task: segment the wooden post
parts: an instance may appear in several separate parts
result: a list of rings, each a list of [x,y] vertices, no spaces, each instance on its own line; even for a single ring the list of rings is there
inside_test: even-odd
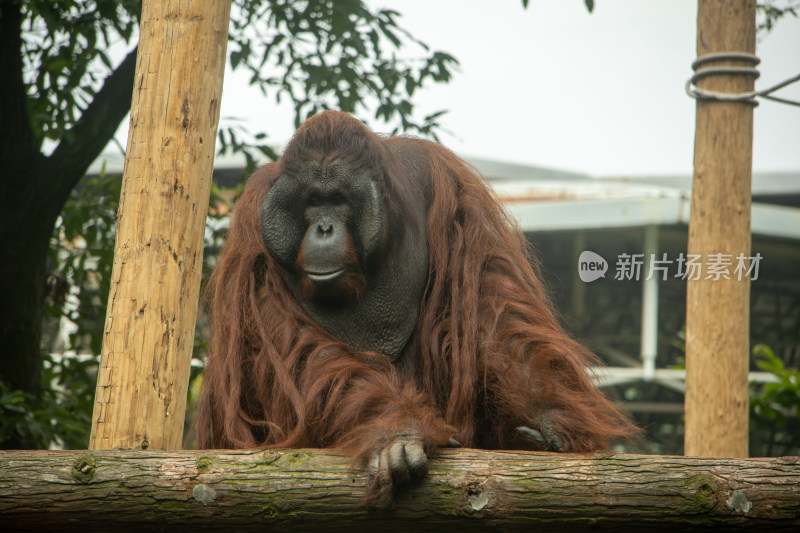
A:
[[[743,457],[748,456],[749,283],[749,277],[738,280],[731,267],[730,279],[705,279],[709,274],[705,268],[700,280],[689,280],[687,288],[686,367],[686,416],[685,455]],[[745,102],[698,101],[696,107],[696,136],[688,248],[688,254],[700,254],[705,267],[713,260],[710,254],[725,254],[735,267],[739,253],[750,256],[750,220],[753,124],[753,106]],[[698,10],[697,57],[713,53],[732,52],[755,53],[755,0],[700,0]],[[697,82],[700,89],[736,94],[753,90],[754,77],[739,74],[706,76]],[[714,62],[712,66],[752,66],[752,62]]]
[[[230,0],[198,2],[144,0],[127,150],[119,210],[114,262],[89,448],[180,449],[181,443],[203,254],[203,237],[210,190],[230,13]]]

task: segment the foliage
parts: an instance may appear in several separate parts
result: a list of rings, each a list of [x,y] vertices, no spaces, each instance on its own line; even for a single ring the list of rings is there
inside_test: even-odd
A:
[[[41,399],[20,390],[12,391],[0,381],[0,441],[4,442],[16,438],[26,442],[36,442],[40,448],[59,447],[70,449],[85,448],[88,444],[97,368],[97,361],[93,358],[44,355],[44,367]]]
[[[35,0],[25,3],[24,11],[22,51],[24,79],[29,97],[28,103],[32,129],[40,142],[46,139],[57,141],[70,134],[69,130],[96,95],[101,82],[109,72],[115,68],[110,52],[121,44],[130,42],[138,24],[141,2],[137,0],[58,0]]]
[[[757,358],[756,363],[759,368],[772,374],[777,378],[777,382],[767,383],[761,386],[755,383],[751,383],[750,411],[751,435],[768,435],[769,439],[761,439],[756,443],[751,437],[751,455],[795,455],[800,454],[800,386],[800,370],[787,368],[768,346],[760,344],[753,347],[753,354]]]
[[[48,278],[49,296],[45,303],[45,316],[55,319],[65,318],[71,325],[68,339],[46,338],[53,348],[80,353],[100,354],[103,328],[112,269],[117,205],[120,197],[121,183],[118,175],[103,174],[87,177],[74,189],[57,222],[51,241],[50,253],[51,273]]]
[[[325,1],[234,0],[229,35],[229,56],[232,69],[246,70],[250,76],[250,84],[258,87],[264,96],[279,103],[287,99],[294,105],[296,128],[311,115],[325,109],[336,109],[365,116],[374,108],[375,119],[395,125],[391,133],[410,132],[437,139],[438,120],[445,111],[436,111],[416,119],[412,96],[428,82],[445,83],[451,79],[457,60],[445,52],[433,51],[398,25],[399,13],[389,9],[370,10],[361,0]],[[238,124],[222,124],[218,135],[220,152],[238,152],[246,157],[246,173],[252,171],[257,160],[278,158],[266,141],[266,132],[251,133]]]
[[[376,119],[396,124],[394,131],[405,131],[435,137],[442,111],[437,111],[416,119],[411,98],[427,82],[449,82],[457,62],[450,54],[431,50],[399,26],[400,13],[387,9],[372,10],[361,0],[233,0],[228,51],[232,69],[246,69],[250,74],[250,83],[259,87],[264,96],[279,102],[287,98],[295,107],[297,125],[321,109],[334,108],[363,115],[373,108]],[[111,50],[119,51],[136,36],[141,2],[134,0],[64,0],[57,2],[38,0],[26,4],[23,41],[23,53],[32,121],[38,137],[58,141],[64,138],[90,104],[105,76],[116,68]],[[220,148],[244,154],[250,163],[265,156],[274,158],[275,154],[264,142],[264,131],[252,135],[233,126],[220,128]]]
[[[777,21],[786,16],[790,15],[797,18],[800,13],[800,1],[796,0],[766,0],[763,2],[758,3],[756,7],[758,20],[757,23],[757,32],[764,33],[771,31]]]
[[[428,57],[408,58],[408,54],[415,48],[427,54],[430,49],[398,25],[399,12],[383,8],[372,13],[361,0],[349,0],[333,2],[264,2],[257,0],[235,0],[230,35],[230,59],[232,68],[244,68],[251,74],[251,84],[257,84],[266,95],[274,94],[277,100],[287,97],[295,104],[295,126],[299,126],[305,119],[323,109],[333,108],[351,112],[368,109],[377,103],[375,117],[387,122],[397,119],[401,123],[395,131],[416,131],[425,135],[433,135],[440,113],[429,114],[419,122],[413,119],[413,106],[409,98],[427,81],[448,82],[456,60],[445,52],[433,51]],[[271,64],[280,65],[279,69],[263,67]],[[402,55],[385,51],[404,50]]]
[[[776,356],[771,348],[763,344],[755,344],[752,349],[752,355],[758,368],[773,375],[777,381],[768,383],[751,382],[749,394],[749,441],[750,455],[768,457],[787,455],[800,455],[800,370],[786,368],[784,362]],[[652,436],[646,446],[645,453],[653,453],[654,449],[671,440],[673,444],[667,453],[681,453],[684,427],[682,421],[657,422],[648,428]],[[647,391],[637,384],[625,390],[626,399],[641,401]],[[682,354],[684,354],[686,338],[684,330],[679,330],[671,344]],[[685,370],[685,356],[681,354],[677,359],[677,363],[669,368]]]

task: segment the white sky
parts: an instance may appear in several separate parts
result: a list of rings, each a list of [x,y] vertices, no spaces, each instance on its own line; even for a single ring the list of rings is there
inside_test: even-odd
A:
[[[629,175],[691,174],[694,136],[694,103],[683,90],[695,58],[696,0],[597,0],[594,13],[588,14],[582,0],[532,0],[526,11],[519,0],[367,0],[371,6],[393,8],[401,13],[400,25],[434,49],[447,51],[460,60],[461,68],[449,85],[432,84],[413,96],[419,116],[442,109],[451,111],[441,120],[446,131],[440,136],[443,143],[465,157],[473,156],[583,172],[596,176]],[[800,170],[800,108],[762,100],[755,112],[754,171]],[[225,78],[221,116],[243,118],[253,131],[267,130],[270,143],[284,144],[293,131],[293,114],[287,106],[280,108],[247,85],[247,75],[228,71]],[[758,90],[800,73],[800,20],[790,17],[780,21],[773,32],[761,38],[756,52],[762,59]],[[800,82],[777,94],[800,101]]]
[[[403,14],[409,29],[433,47],[448,50],[462,61],[462,73],[449,87],[430,90],[431,107],[448,107],[453,111],[445,124],[457,137],[443,141],[462,153],[580,171],[594,175],[692,173],[695,103],[683,91],[696,55],[696,0],[597,0],[593,14],[587,13],[582,0],[532,0],[524,11],[519,0],[488,3],[484,0],[440,1],[415,0],[390,2]],[[765,101],[755,110],[754,169],[759,170],[800,170],[800,108]],[[800,73],[800,21],[784,19],[757,47],[762,75],[755,86],[763,88]],[[783,91],[800,101],[800,82]],[[458,11],[458,21],[441,28],[441,22]]]

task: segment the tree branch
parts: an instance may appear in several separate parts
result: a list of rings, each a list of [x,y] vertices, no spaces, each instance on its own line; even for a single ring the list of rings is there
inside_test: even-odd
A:
[[[38,529],[58,523],[58,530],[84,531],[95,529],[135,530],[148,529],[170,530],[194,527],[221,531],[316,530],[356,532],[388,529],[400,531],[574,530],[591,529],[621,530],[710,528],[759,530],[794,529],[800,528],[800,458],[720,459],[612,454],[585,455],[464,450],[444,450],[431,460],[429,474],[420,485],[401,491],[394,511],[370,511],[363,506],[365,474],[350,469],[346,458],[326,450],[151,451],[0,451],[0,523],[12,528]]]
[[[82,113],[81,117],[65,135],[47,161],[42,178],[46,180],[53,180],[48,184],[55,193],[56,201],[63,205],[71,190],[83,176],[91,164],[102,152],[129,111],[132,97],[137,50],[135,47],[113,72],[108,76],[90,104]]]

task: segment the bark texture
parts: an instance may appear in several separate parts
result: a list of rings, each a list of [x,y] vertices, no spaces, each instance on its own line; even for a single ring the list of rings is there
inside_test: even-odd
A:
[[[687,281],[686,354],[686,416],[685,451],[686,455],[747,457],[748,453],[749,275],[738,277],[734,272],[740,255],[750,257],[750,225],[753,123],[753,106],[745,102],[697,101],[694,168],[687,254],[701,256],[704,266],[720,258],[719,264],[729,262],[731,275],[722,277],[704,270],[698,279]],[[698,5],[697,58],[713,53],[732,52],[755,53],[755,0],[701,0]],[[736,74],[732,75],[711,75],[697,81],[699,89],[737,94],[753,90],[754,76]],[[739,61],[717,61],[708,66],[753,66]]]
[[[130,448],[180,450],[203,259],[203,235],[210,191],[230,14],[230,0],[211,2],[144,2],[131,111],[130,127],[120,203],[114,259],[90,442],[91,449]]]
[[[108,530],[111,523],[115,531],[204,529],[220,531],[477,531],[562,530],[607,529],[616,531],[667,530],[796,530],[800,525],[800,457],[767,458],[747,460],[613,454],[587,456],[528,452],[494,452],[464,449],[443,451],[431,461],[429,474],[421,484],[402,491],[392,511],[372,512],[363,505],[365,474],[351,469],[345,457],[323,450],[266,450],[157,452],[139,451],[0,452],[0,525],[12,529],[57,529],[61,531]]]

